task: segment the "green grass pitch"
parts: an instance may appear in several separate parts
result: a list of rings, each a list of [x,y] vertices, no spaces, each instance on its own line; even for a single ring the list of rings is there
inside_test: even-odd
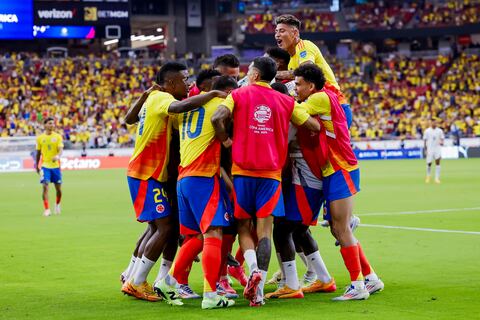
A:
[[[334,303],[329,300],[336,294],[312,294],[301,300],[268,301],[263,308],[249,308],[245,299],[238,299],[235,307],[225,310],[201,311],[199,300],[189,301],[182,307],[171,307],[162,302],[152,303],[135,300],[120,293],[119,275],[127,265],[136,240],[144,226],[135,221],[126,181],[124,170],[64,172],[64,195],[61,216],[43,217],[38,176],[33,173],[0,174],[0,319],[296,319],[470,319],[478,317],[480,310],[480,159],[442,161],[442,184],[424,184],[425,163],[419,160],[387,161],[362,161],[361,166],[361,191],[356,200],[355,211],[365,224],[441,230],[473,231],[454,233],[361,226],[356,232],[372,265],[385,283],[386,290],[363,302]],[[335,277],[340,293],[348,282],[348,275],[343,265],[339,251],[328,231],[316,226],[313,231],[331,274]],[[196,291],[202,292],[201,264],[195,264],[190,278],[191,284]],[[277,261],[272,257],[269,276],[277,269]],[[156,265],[149,278],[153,279],[158,270]],[[444,212],[431,212],[431,210],[451,209]],[[53,203],[54,193],[52,187],[50,197]],[[272,291],[273,287],[267,287],[266,292]],[[298,262],[300,272],[305,271]],[[414,214],[397,214],[410,211]]]

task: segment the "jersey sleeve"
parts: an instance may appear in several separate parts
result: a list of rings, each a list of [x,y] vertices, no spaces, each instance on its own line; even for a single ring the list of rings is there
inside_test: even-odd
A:
[[[296,125],[302,125],[307,121],[310,116],[307,110],[304,105],[295,102],[295,104],[291,118],[291,121]]]
[[[60,148],[62,148],[63,150],[64,146],[62,134],[61,136],[59,133],[58,138],[57,147]]]
[[[177,101],[172,95],[164,93],[159,93],[157,94],[152,96],[148,98],[147,99],[146,104],[147,102],[147,108],[151,108],[152,112],[152,113],[165,116],[169,115],[168,111],[169,107],[173,102]]]
[[[316,52],[313,47],[313,46],[307,44],[302,48],[299,50],[298,57],[298,66],[302,65],[304,63],[308,62],[315,63],[315,58]]]
[[[308,100],[302,103],[307,111],[310,115],[331,116],[331,109],[330,100],[327,94],[323,92],[318,92],[309,97]]]
[[[229,112],[233,112],[235,102],[232,95],[230,93],[221,104],[222,105],[226,107],[231,111]]]

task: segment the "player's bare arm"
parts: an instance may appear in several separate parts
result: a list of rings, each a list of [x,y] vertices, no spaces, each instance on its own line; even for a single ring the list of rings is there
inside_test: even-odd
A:
[[[137,99],[133,105],[130,108],[127,113],[125,117],[125,122],[129,125],[136,124],[139,120],[139,119],[138,115],[143,105],[147,99],[150,93],[156,90],[160,90],[160,87],[156,84],[152,86],[147,90],[143,92],[139,99]]]
[[[52,158],[53,162],[54,160],[55,162],[60,160],[62,152],[63,152],[63,147],[59,147],[58,150],[58,151],[57,155]]]
[[[225,126],[225,121],[230,117],[231,113],[231,112],[226,106],[220,105],[212,117],[211,121],[215,129],[216,135],[219,140],[223,142],[222,143],[226,142],[227,142],[227,144],[230,139]]]
[[[313,132],[319,132],[321,128],[319,121],[312,117],[309,117],[306,122],[301,125],[303,127]]]
[[[294,70],[289,70],[287,71],[278,71],[276,75],[276,79],[279,80],[294,80],[295,78],[294,74]],[[306,61],[299,65],[312,64],[314,63],[311,61]]]
[[[36,162],[35,160],[36,166],[36,171],[39,175],[40,173],[40,166],[39,168],[41,155],[41,150],[37,150],[36,155]]]
[[[212,90],[207,93],[188,98],[180,101],[176,101],[170,104],[168,111],[170,113],[181,113],[190,111],[195,109],[199,107],[216,97],[222,98],[226,98],[227,93],[217,90]]]

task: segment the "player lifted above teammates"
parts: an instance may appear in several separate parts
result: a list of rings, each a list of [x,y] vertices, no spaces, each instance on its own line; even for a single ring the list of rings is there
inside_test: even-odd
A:
[[[178,100],[186,98],[188,91],[188,74],[186,66],[178,63],[170,62],[162,66],[156,78],[158,86],[143,96],[127,113],[126,122],[130,124],[138,122],[137,132],[134,153],[129,163],[127,175],[132,200],[135,209],[137,220],[141,222],[148,222],[151,229],[149,235],[143,237],[137,257],[141,257],[133,267],[133,272],[123,286],[122,291],[137,298],[155,302],[160,299],[146,281],[148,274],[155,263],[164,250],[169,239],[175,239],[178,233],[176,213],[172,212],[166,191],[165,183],[168,177],[167,166],[169,158],[169,150],[171,135],[171,123],[169,115],[188,111],[200,106],[218,95],[225,96],[224,92],[214,91],[204,95],[179,101]],[[176,298],[176,292],[159,292],[168,303],[181,304]],[[166,274],[169,266],[164,270],[160,269],[160,273]]]
[[[51,214],[49,206],[48,193],[49,183],[54,183],[56,191],[56,200],[55,213],[60,215],[60,203],[62,195],[61,187],[62,181],[62,176],[60,166],[60,157],[63,150],[63,139],[61,135],[53,131],[55,126],[54,119],[49,117],[44,120],[45,128],[45,132],[37,137],[36,142],[36,171],[41,175],[41,183],[43,186],[42,197],[44,205],[44,216],[48,216]],[[42,165],[40,170],[40,158],[42,161]]]
[[[321,171],[323,178],[323,188],[326,201],[326,220],[330,221],[331,232],[341,245],[341,252],[345,265],[350,273],[351,285],[342,296],[336,298],[333,300],[356,300],[367,299],[372,294],[383,289],[384,285],[375,273],[369,263],[358,241],[354,236],[349,225],[353,209],[353,197],[359,190],[359,170],[357,161],[351,147],[346,116],[338,100],[338,96],[330,90],[324,87],[322,70],[315,65],[307,64],[296,69],[294,73],[297,93],[300,100],[306,100],[305,104],[310,115],[317,116],[321,120],[322,129],[318,137],[318,147],[313,150],[312,157]],[[308,144],[310,140],[301,138],[298,139],[301,149],[303,144]]]
[[[244,291],[244,297],[249,300],[251,306],[260,306],[264,303],[263,290],[271,253],[271,239],[273,216],[284,216],[283,199],[281,189],[281,172],[286,159],[288,139],[288,130],[290,119],[295,123],[313,130],[320,130],[319,124],[302,109],[296,106],[294,99],[273,90],[269,85],[277,71],[275,62],[266,56],[255,59],[249,67],[248,77],[250,85],[233,91],[218,109],[212,118],[217,135],[222,142],[229,143],[229,137],[225,128],[225,120],[233,115],[232,171],[235,197],[235,217],[238,221],[238,230],[241,248],[250,271],[250,277]],[[254,240],[251,233],[252,226],[256,222],[257,245]]]
[[[440,183],[440,173],[441,149],[444,142],[444,134],[442,130],[438,126],[437,119],[432,119],[430,122],[430,126],[426,129],[423,136],[425,153],[427,165],[427,170],[425,183],[430,183],[431,173],[431,168],[433,160],[435,160],[436,167],[435,174],[435,183]]]

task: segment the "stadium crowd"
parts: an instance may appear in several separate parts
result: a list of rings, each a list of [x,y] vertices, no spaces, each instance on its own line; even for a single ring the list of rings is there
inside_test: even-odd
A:
[[[9,58],[1,60],[0,107],[0,137],[37,135],[45,116],[53,116],[69,147],[78,148],[96,148],[126,146],[133,145],[134,130],[125,125],[123,118],[132,100],[140,95],[142,89],[148,88],[158,68],[129,60],[123,63],[113,59],[69,58],[62,60],[48,60],[29,55],[12,54]],[[420,138],[431,114],[443,120],[444,129],[455,137],[480,136],[480,56],[462,54],[456,59],[446,56],[414,60],[397,54],[385,58],[358,53],[352,64],[330,58],[335,73],[352,107],[354,122],[351,129],[352,138],[356,140],[367,139],[401,139]]]

